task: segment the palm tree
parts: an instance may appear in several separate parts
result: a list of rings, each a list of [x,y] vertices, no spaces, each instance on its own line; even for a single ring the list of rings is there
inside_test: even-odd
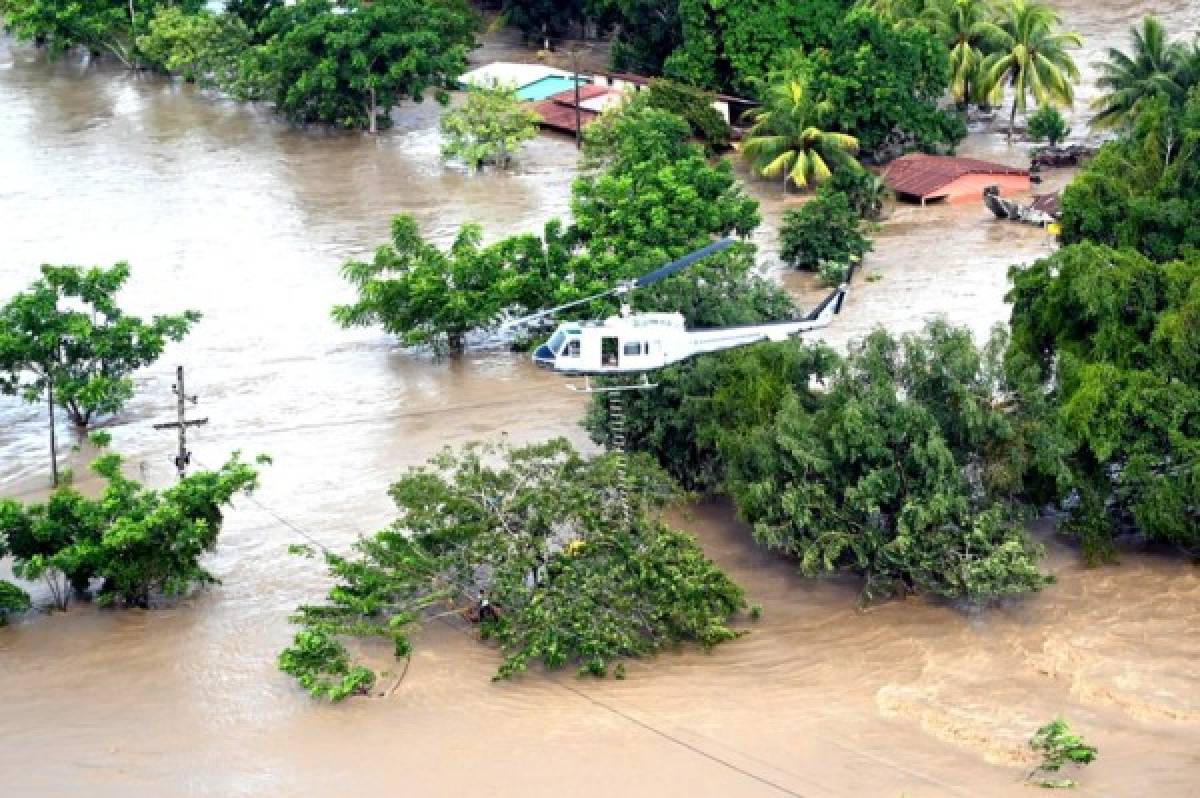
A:
[[[1082,45],[1082,36],[1077,32],[1059,32],[1060,17],[1053,9],[1035,0],[1007,0],[1000,6],[998,27],[1001,34],[997,42],[997,51],[986,58],[983,64],[984,79],[989,87],[1010,85],[1014,92],[1008,135],[1011,144],[1017,111],[1025,112],[1028,93],[1032,93],[1039,105],[1051,104],[1072,105],[1074,97],[1072,83],[1079,80],[1079,70],[1067,50]]]
[[[993,20],[993,8],[990,0],[929,0],[919,19],[945,44],[949,51],[952,69],[951,90],[956,100],[964,107],[978,94],[974,85],[980,74],[980,67],[986,54],[997,44],[1003,41],[1004,33]]]
[[[816,126],[821,106],[813,100],[804,81],[793,75],[785,75],[770,84],[764,105],[748,112],[746,117],[753,122],[742,150],[759,176],[766,178],[781,178],[785,191],[789,181],[801,189],[819,184],[831,177],[833,167],[859,168],[850,155],[858,151],[858,140],[847,134],[823,131]]]
[[[1171,43],[1161,22],[1154,17],[1146,16],[1140,26],[1131,28],[1131,53],[1127,54],[1115,48],[1107,48],[1105,61],[1094,64],[1101,72],[1096,84],[1109,92],[1092,103],[1092,107],[1099,112],[1091,119],[1094,126],[1102,128],[1123,127],[1130,122],[1134,108],[1144,98],[1161,95],[1167,97],[1171,103],[1181,105],[1187,90],[1179,81],[1190,82],[1190,78],[1184,75],[1191,55],[1182,43]]]

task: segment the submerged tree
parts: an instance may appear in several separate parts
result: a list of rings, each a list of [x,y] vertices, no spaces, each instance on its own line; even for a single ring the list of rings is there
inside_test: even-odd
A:
[[[448,97],[443,88],[466,69],[466,51],[473,45],[477,19],[464,0],[353,0],[335,5],[331,0],[303,0],[295,5],[276,8],[260,25],[259,32],[266,40],[245,58],[239,92],[245,98],[270,101],[280,113],[299,123],[320,123],[353,128],[364,128],[373,133],[390,123],[390,109],[405,97],[419,102],[430,88],[443,103]]]
[[[1035,141],[1047,140],[1052,148],[1069,135],[1071,130],[1062,114],[1055,107],[1047,105],[1039,108],[1028,120],[1028,129],[1029,137]]]
[[[537,135],[539,116],[524,105],[513,89],[503,88],[485,89],[473,88],[468,91],[464,106],[445,113],[439,126],[445,140],[442,147],[442,158],[460,160],[473,170],[490,163],[506,169],[524,143]]]
[[[995,43],[996,51],[984,61],[983,69],[987,85],[994,87],[1005,85],[1011,86],[1013,93],[1009,124],[1008,139],[1011,144],[1014,131],[1016,114],[1025,111],[1028,95],[1032,94],[1038,105],[1059,104],[1070,106],[1074,100],[1073,83],[1079,80],[1079,71],[1068,50],[1082,46],[1082,37],[1079,33],[1059,31],[1060,17],[1052,8],[1035,0],[1008,0],[1000,6],[999,35]]]
[[[1158,264],[1133,251],[1079,243],[1011,273],[1013,346],[1008,356],[1013,365],[1031,368],[1037,387],[1021,396],[1048,396],[1050,403],[1040,411],[1042,436],[1060,439],[1070,478],[1058,480],[1057,498],[1070,501],[1071,513],[1065,530],[1080,538],[1090,560],[1112,557],[1112,537],[1122,530],[1136,530],[1149,539],[1173,545],[1192,556],[1200,555],[1200,350],[1200,257]]]
[[[859,216],[845,193],[822,189],[815,198],[799,208],[785,211],[780,229],[780,257],[793,268],[816,271],[825,263],[838,265],[844,271],[851,263],[860,260],[874,245],[863,235]]]
[[[747,434],[731,455],[731,485],[740,515],[753,525],[755,537],[768,546],[797,556],[803,572],[813,574],[844,569],[863,575],[865,597],[917,591],[976,601],[1037,590],[1048,580],[1038,569],[1039,548],[1029,539],[1018,510],[1009,499],[1020,485],[1012,457],[1026,448],[1010,420],[994,405],[1001,341],[981,353],[972,342],[970,332],[937,321],[922,335],[897,340],[880,330],[869,335],[833,376],[815,409],[786,394],[774,419]]]
[[[930,0],[920,12],[919,21],[929,27],[938,36],[949,51],[951,70],[951,91],[961,107],[966,107],[976,95],[983,61],[995,42],[1004,38],[994,20],[992,0]]]
[[[1179,108],[1184,104],[1189,88],[1194,81],[1200,81],[1200,74],[1191,74],[1189,68],[1189,52],[1181,42],[1171,42],[1162,23],[1154,16],[1146,16],[1140,26],[1130,29],[1131,50],[1128,54],[1116,48],[1107,48],[1104,61],[1096,65],[1101,73],[1096,84],[1107,92],[1095,100],[1092,107],[1097,111],[1091,123],[1098,128],[1131,127],[1137,106],[1145,100],[1160,96],[1166,97],[1172,106]]]
[[[785,190],[789,183],[801,189],[821,184],[831,178],[834,170],[848,170],[860,168],[851,156],[858,151],[858,141],[850,135],[822,130],[817,125],[822,109],[803,79],[795,74],[778,73],[773,76],[764,105],[751,111],[749,117],[751,124],[742,151],[760,177],[780,180]]]
[[[181,75],[187,80],[224,87],[234,86],[238,79],[238,63],[250,45],[251,33],[239,17],[230,13],[216,14],[206,11],[189,13],[177,6],[168,6],[159,10],[148,23],[146,32],[137,38],[138,49],[150,63],[169,73]]]
[[[333,308],[333,317],[345,327],[381,324],[387,332],[398,335],[406,345],[427,345],[456,354],[465,351],[468,333],[496,320],[504,310],[538,299],[560,281],[559,274],[567,254],[553,243],[557,235],[557,225],[547,225],[546,244],[536,236],[517,236],[483,248],[481,226],[464,225],[446,253],[423,239],[413,217],[401,214],[392,219],[391,242],[377,249],[371,262],[351,261],[342,266],[342,275],[358,289],[358,302]]]
[[[154,316],[150,322],[123,313],[114,298],[130,276],[130,267],[122,261],[109,269],[46,265],[41,268],[42,277],[25,292],[15,295],[0,310],[0,393],[22,396],[27,402],[47,401],[50,417],[52,468],[56,485],[58,476],[54,439],[54,405],[64,406],[71,421],[78,427],[87,427],[96,415],[117,413],[133,395],[132,372],[159,359],[169,341],[180,341],[201,316],[196,311]]]
[[[6,625],[9,615],[20,613],[30,608],[31,604],[29,595],[22,589],[8,581],[0,580],[0,626]],[[0,530],[0,560],[9,554],[7,538],[3,530]]]
[[[154,595],[178,596],[196,585],[215,583],[216,579],[199,561],[215,548],[223,520],[223,509],[239,491],[249,491],[257,485],[257,471],[234,456],[217,470],[195,472],[166,490],[151,490],[121,474],[123,459],[116,453],[105,454],[92,463],[92,470],[106,481],[99,498],[89,498],[69,486],[57,489],[45,502],[23,505],[13,500],[0,500],[0,537],[7,539],[14,561],[14,573],[22,579],[46,581],[57,609],[65,609],[72,590],[85,590],[93,579],[100,579],[99,598],[102,603],[120,602],[145,608]]]
[[[304,627],[279,660],[281,669],[297,678],[314,696],[338,700],[372,686],[375,673],[353,664],[342,642],[346,637],[377,638],[390,642],[396,657],[412,653],[411,631],[437,617],[481,608],[482,632],[499,643],[503,659],[496,678],[510,678],[536,661],[551,669],[574,663],[582,674],[604,675],[617,659],[650,654],[676,641],[694,641],[708,647],[737,636],[728,619],[744,605],[741,590],[705,557],[695,541],[652,519],[647,512],[673,496],[669,479],[642,459],[634,459],[622,489],[619,464],[613,457],[585,460],[563,439],[521,448],[472,446],[456,454],[448,450],[423,467],[412,470],[389,490],[401,514],[385,531],[360,539],[349,556],[324,551],[323,558],[336,582],[324,604],[300,606],[292,620]]]

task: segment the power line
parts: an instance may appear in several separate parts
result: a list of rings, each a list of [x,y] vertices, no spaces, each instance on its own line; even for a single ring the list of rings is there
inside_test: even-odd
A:
[[[793,798],[806,798],[803,794],[744,768],[704,750],[646,722],[641,720],[570,685],[556,680],[550,680],[553,684],[606,710],[617,716],[704,758]],[[470,633],[443,617],[437,619],[458,631],[470,637]]]

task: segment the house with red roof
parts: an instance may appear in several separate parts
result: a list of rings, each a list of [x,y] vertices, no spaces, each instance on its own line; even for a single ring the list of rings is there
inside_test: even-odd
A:
[[[997,185],[1003,195],[1028,192],[1030,188],[1029,170],[972,158],[919,154],[909,154],[896,159],[882,172],[885,182],[899,198],[919,202],[924,205],[930,202],[978,202],[986,186]]]
[[[575,135],[577,119],[581,127],[585,127],[593,121],[605,110],[624,101],[626,95],[623,90],[592,84],[581,84],[579,88],[579,109],[576,113],[576,93],[573,88],[561,92],[532,105],[532,109],[541,117],[541,127]]]

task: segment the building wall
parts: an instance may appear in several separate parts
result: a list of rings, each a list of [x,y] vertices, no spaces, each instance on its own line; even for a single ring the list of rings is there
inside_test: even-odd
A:
[[[986,186],[993,185],[999,186],[1001,196],[1005,197],[1029,192],[1031,188],[1029,176],[990,174],[969,174],[956,179],[943,189],[935,193],[939,195],[946,194],[944,202],[957,203],[980,202],[983,190]]]
[[[645,87],[644,85],[601,74],[592,76],[593,82],[597,85],[605,86],[628,93],[640,92]],[[712,107],[722,115],[727,124],[731,124],[735,121],[731,117],[729,102],[718,99],[712,103]]]

